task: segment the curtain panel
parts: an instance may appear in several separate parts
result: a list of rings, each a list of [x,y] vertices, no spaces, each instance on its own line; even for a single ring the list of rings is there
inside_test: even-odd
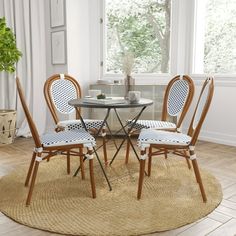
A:
[[[46,79],[46,56],[45,23],[45,9],[44,11],[45,1],[31,0],[0,0],[0,17],[5,17],[8,26],[14,30],[16,36],[17,46],[23,54],[17,65],[17,69],[15,74],[10,74],[3,72],[0,73],[0,109],[17,109],[17,125],[18,129],[17,136],[30,136],[30,132],[21,106],[20,101],[16,95],[15,77],[16,75],[20,78],[29,108],[40,134],[45,131],[46,119],[46,107],[43,95],[43,86]]]

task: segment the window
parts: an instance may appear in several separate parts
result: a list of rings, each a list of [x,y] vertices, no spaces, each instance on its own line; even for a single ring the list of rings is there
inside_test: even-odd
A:
[[[161,0],[103,0],[102,49],[101,57],[102,65],[101,78],[112,78],[123,73],[123,67],[122,63],[127,56],[135,61],[132,73],[136,73],[135,78],[146,78],[152,80],[158,74],[158,78],[181,73],[191,74],[236,74],[236,0],[185,0],[181,1]]]
[[[196,24],[195,31],[195,48],[193,56],[194,56],[194,62],[193,73],[213,73],[224,74],[226,73],[231,74],[236,73],[236,0],[196,0],[196,15],[195,20]]]
[[[122,60],[128,55],[129,59],[132,56],[135,62],[132,72],[137,73],[165,73],[169,72],[170,65],[170,39],[171,5],[171,0],[104,0],[105,5],[104,24],[104,37],[103,42],[104,46],[103,59],[103,69],[105,74],[122,74]]]

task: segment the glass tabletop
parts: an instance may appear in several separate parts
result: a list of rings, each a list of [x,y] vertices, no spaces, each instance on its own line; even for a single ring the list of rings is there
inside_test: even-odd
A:
[[[97,103],[89,103],[85,101],[87,100],[82,98],[80,99],[74,99],[69,101],[68,104],[75,107],[93,108],[124,108],[141,107],[148,106],[153,104],[153,100],[142,98],[140,99],[138,103],[131,103],[127,100],[123,100],[125,101],[122,103],[103,104]]]

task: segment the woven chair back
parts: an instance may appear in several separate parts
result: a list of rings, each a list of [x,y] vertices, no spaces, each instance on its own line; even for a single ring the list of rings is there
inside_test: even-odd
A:
[[[192,80],[189,76],[185,75],[181,76],[180,75],[176,76],[168,83],[165,94],[164,99],[162,113],[162,121],[166,121],[168,117],[178,117],[177,128],[179,128],[180,127],[192,101],[194,93],[194,84]]]
[[[69,105],[68,102],[69,101],[73,99],[81,98],[81,90],[80,86],[76,80],[72,77],[68,75],[60,74],[56,74],[47,79],[46,83],[45,81],[44,90],[44,95],[48,106],[52,114],[55,123],[58,123],[59,121],[57,114],[57,112],[64,114],[69,114],[75,111],[74,107]],[[79,112],[79,110],[77,111],[75,112]]]

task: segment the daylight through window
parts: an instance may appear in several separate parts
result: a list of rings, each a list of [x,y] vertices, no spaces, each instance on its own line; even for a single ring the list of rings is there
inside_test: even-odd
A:
[[[122,58],[128,54],[133,56],[135,62],[133,70],[134,73],[165,73],[169,72],[170,38],[171,0],[105,0],[105,33],[104,68],[104,72],[109,74],[122,73]]]
[[[197,8],[197,12],[195,20],[196,21],[195,38],[194,65],[193,72],[198,73],[217,73],[221,74],[226,73],[231,74],[236,73],[236,0],[197,0],[196,3]]]

